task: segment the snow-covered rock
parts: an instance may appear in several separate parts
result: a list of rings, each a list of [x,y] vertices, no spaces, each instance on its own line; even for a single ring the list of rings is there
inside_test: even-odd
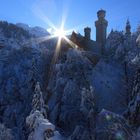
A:
[[[126,140],[130,140],[132,138],[133,134],[131,129],[124,118],[121,116],[109,111],[103,109],[98,115],[97,117],[96,134],[97,137],[95,138],[98,140],[103,140],[101,139],[107,140],[111,139],[116,140],[121,139]]]
[[[55,126],[46,119],[44,117],[41,113],[40,111],[34,111],[34,113],[30,114],[26,119],[26,123],[30,130],[32,130],[33,128],[33,130],[28,137],[28,140],[45,140],[43,139],[50,140],[62,140],[61,138],[61,134],[60,136],[59,132],[55,131]]]

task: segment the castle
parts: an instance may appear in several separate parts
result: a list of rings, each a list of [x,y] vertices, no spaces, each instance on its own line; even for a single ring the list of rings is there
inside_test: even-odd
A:
[[[83,50],[93,51],[95,53],[99,53],[103,54],[104,53],[104,49],[106,41],[107,31],[108,21],[105,19],[106,11],[101,9],[97,13],[98,20],[96,22],[95,20],[96,34],[96,41],[92,40],[91,39],[91,28],[89,27],[84,28],[84,37],[81,35],[74,32],[73,32],[71,36],[71,40],[81,48],[85,49]]]
[[[83,36],[80,34],[78,34],[73,31],[72,35],[71,36],[71,40],[77,45],[81,48],[85,50],[95,52],[93,53],[103,55],[105,51],[105,46],[106,42],[107,34],[108,21],[105,19],[106,13],[106,11],[102,9],[97,12],[97,18],[98,18],[96,22],[95,20],[96,34],[96,41],[92,40],[91,39],[91,28],[89,27],[84,28],[84,36]],[[127,36],[131,35],[131,28],[129,20],[127,20],[125,32],[125,36],[126,34]]]

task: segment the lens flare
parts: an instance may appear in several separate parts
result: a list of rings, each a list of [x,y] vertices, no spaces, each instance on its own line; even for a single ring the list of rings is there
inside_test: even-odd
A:
[[[61,38],[61,39],[65,37],[66,33],[64,29],[62,28],[58,29],[57,29],[54,34],[54,36]]]
[[[57,41],[53,57],[51,62],[49,74],[50,75],[48,80],[51,79],[51,75],[53,75],[53,67],[55,63],[56,65],[57,61],[58,57],[59,57],[61,46],[63,41],[61,40],[65,40],[72,48],[78,49],[78,46],[73,42],[69,39],[68,35],[70,35],[76,28],[71,29],[67,30],[64,29],[65,22],[67,17],[66,14],[68,12],[64,11],[63,14],[65,15],[62,15],[62,19],[60,28],[57,28],[53,23],[44,13],[38,6],[35,6],[33,11],[36,16],[42,20],[45,24],[49,26],[50,31],[50,35],[45,37],[35,38],[34,41],[38,43],[44,42],[45,41],[50,40],[54,38],[57,38]],[[30,42],[29,40],[28,44]],[[49,81],[48,82],[49,84]]]

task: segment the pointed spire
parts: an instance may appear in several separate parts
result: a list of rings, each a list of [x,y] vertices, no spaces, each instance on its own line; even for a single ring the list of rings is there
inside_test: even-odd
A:
[[[127,20],[127,24],[131,23],[130,22],[128,17]]]
[[[127,19],[126,26],[131,28],[131,27],[129,19]]]
[[[126,25],[126,29],[125,34],[127,35],[131,35],[131,27],[129,19],[127,19]]]
[[[114,31],[112,27],[110,34],[111,33],[115,32]]]

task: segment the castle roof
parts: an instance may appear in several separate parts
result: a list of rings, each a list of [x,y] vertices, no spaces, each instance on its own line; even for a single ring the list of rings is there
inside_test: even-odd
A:
[[[91,31],[91,28],[90,27],[86,27],[85,29],[84,27],[84,31]]]
[[[106,11],[102,9],[98,11],[97,14],[106,13]]]
[[[99,49],[100,48],[98,43],[96,41],[92,40],[88,40],[83,36],[80,34],[78,34],[73,31],[70,39],[73,41],[71,42],[73,42],[78,46],[80,47],[78,48],[81,48],[85,50],[92,51],[96,53],[98,53]]]

